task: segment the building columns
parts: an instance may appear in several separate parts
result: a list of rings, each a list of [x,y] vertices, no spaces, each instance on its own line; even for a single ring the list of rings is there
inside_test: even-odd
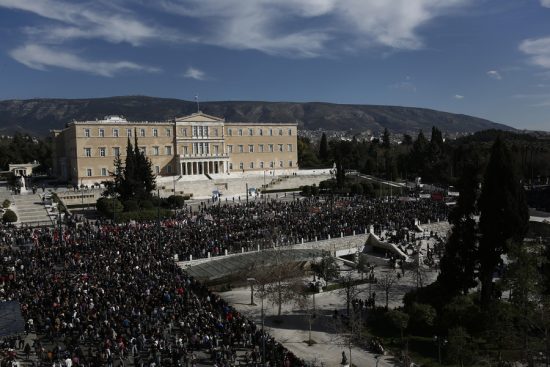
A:
[[[227,173],[228,167],[227,162],[223,161],[211,160],[205,161],[183,162],[179,166],[180,175],[190,175],[213,174],[220,174]]]

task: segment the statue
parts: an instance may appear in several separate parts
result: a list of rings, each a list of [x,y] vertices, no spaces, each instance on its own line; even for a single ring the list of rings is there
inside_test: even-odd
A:
[[[344,351],[342,351],[342,358],[341,365],[344,366],[348,366],[348,363],[346,355]]]
[[[20,182],[20,186],[21,190],[25,191],[26,190],[25,179],[25,178],[22,174],[19,178]]]

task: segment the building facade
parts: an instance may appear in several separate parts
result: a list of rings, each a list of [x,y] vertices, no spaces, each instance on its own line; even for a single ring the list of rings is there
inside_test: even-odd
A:
[[[61,179],[79,185],[89,185],[109,179],[114,169],[114,160],[118,155],[124,162],[128,140],[133,144],[137,137],[139,149],[143,151],[152,163],[154,173],[159,176],[216,175],[237,172],[285,172],[298,170],[297,153],[297,123],[252,123],[226,122],[222,119],[199,112],[188,116],[180,117],[168,122],[132,122],[118,116],[107,116],[104,120],[88,121],[77,121],[69,123],[65,129],[52,131],[54,145],[53,149],[54,173]]]

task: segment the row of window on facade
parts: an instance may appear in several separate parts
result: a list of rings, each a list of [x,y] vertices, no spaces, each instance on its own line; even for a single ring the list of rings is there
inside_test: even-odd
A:
[[[100,176],[106,177],[111,175],[111,170],[110,172],[107,168],[103,167],[104,168],[100,168]],[[93,177],[94,173],[92,168],[87,168],[86,171],[86,176],[89,177]],[[160,166],[154,166],[154,173],[158,175],[159,174],[161,173],[161,169]],[[171,165],[167,165],[165,169],[167,174],[171,174],[172,172],[172,167]]]
[[[107,157],[107,147],[98,147],[98,157]],[[152,146],[152,155],[161,155],[161,147],[157,146]],[[86,147],[84,150],[84,157],[92,157],[92,148]],[[164,146],[164,155],[172,155],[172,146]],[[113,156],[120,156],[121,152],[120,147],[113,147]],[[139,149],[142,153],[147,154],[147,147],[139,147]]]
[[[210,144],[206,143],[192,143],[192,154],[197,155],[210,154]],[[249,144],[245,152],[245,145],[237,145],[235,152],[232,145],[227,145],[227,154],[236,153],[255,153],[255,145]],[[267,148],[264,144],[258,144],[257,152],[262,153],[267,152],[271,153],[275,151],[275,144],[267,144]],[[98,147],[98,157],[107,157],[107,147]],[[161,147],[157,146],[153,146],[151,155],[156,156],[161,154]],[[92,148],[86,147],[84,150],[84,157],[93,157]],[[172,146],[164,146],[164,155],[172,155]],[[112,147],[114,157],[119,156],[121,152],[120,147]],[[217,156],[219,153],[219,145],[212,145],[212,153]],[[284,144],[277,144],[277,152],[284,152]],[[286,152],[292,152],[293,148],[292,144],[286,144]],[[189,153],[187,146],[182,146],[183,155],[188,155]],[[139,147],[140,151],[147,155],[147,147]]]
[[[209,136],[218,137],[219,135],[218,128],[210,128],[207,126],[192,126],[192,137],[211,137]],[[245,136],[245,131],[247,132],[246,136],[264,136],[264,128],[259,128],[255,129],[251,128],[246,129],[240,128],[235,131],[237,136]],[[147,132],[145,128],[135,129],[139,137],[148,137]],[[117,128],[113,128],[111,136],[116,138],[120,137],[120,130]],[[155,137],[159,137],[159,128],[151,128],[151,136]],[[84,128],[84,137],[92,137],[92,132],[90,128]],[[105,130],[104,128],[99,128],[97,137],[106,137]],[[266,136],[274,136],[274,128],[265,129]],[[165,128],[165,137],[172,137],[172,128]],[[131,128],[126,128],[126,137],[132,137],[133,135]],[[227,128],[227,136],[233,136],[234,128]],[[187,128],[181,128],[181,132],[182,136],[188,136]],[[279,127],[278,132],[278,136],[283,136],[284,130]],[[292,130],[290,127],[287,132],[289,137],[292,135]]]
[[[227,128],[227,136],[234,136],[234,131],[237,136],[265,136],[274,136],[274,128],[249,128],[245,129],[241,128]],[[218,137],[219,135],[218,128],[211,128],[207,126],[193,126],[191,132],[192,130],[192,137],[200,137],[204,138],[211,137]],[[181,135],[187,137],[188,133],[187,128],[183,127],[181,130]],[[284,130],[281,128],[277,128],[279,137],[284,135]],[[287,134],[288,136],[292,136],[292,129],[288,127]]]
[[[272,161],[268,162],[260,161],[256,167],[255,162],[249,162],[247,169],[265,169],[269,168],[271,169],[276,168],[276,161]],[[103,167],[104,168],[100,168],[100,176],[106,177],[110,176],[111,172],[107,168]],[[94,177],[94,173],[92,168],[86,168],[86,177]],[[154,166],[154,174],[161,174],[161,170],[160,166]],[[166,173],[171,175],[172,171],[172,166],[168,165],[166,167]],[[282,160],[278,162],[278,168],[285,168],[284,162]],[[244,162],[239,162],[239,170],[244,170],[245,168]],[[288,165],[287,168],[293,168],[293,161],[288,161]],[[233,171],[233,163],[229,162],[229,169]]]
[[[227,153],[255,153],[255,145],[249,144],[245,152],[245,145],[237,145],[235,150],[233,149],[233,145],[227,145]],[[271,153],[275,151],[275,144],[267,144],[267,147],[263,144],[258,144],[257,152],[260,153],[268,152]],[[277,144],[277,152],[284,152],[284,144]],[[292,152],[293,148],[292,144],[287,144],[286,148],[288,152]]]
[[[139,137],[145,137],[147,136],[145,127],[135,130]],[[116,138],[120,137],[120,130],[117,128],[113,128],[111,137],[115,137]],[[89,138],[93,136],[90,128],[84,128],[84,136]],[[99,127],[98,132],[98,137],[106,137],[105,133],[105,129]],[[152,137],[159,137],[159,128],[152,128]],[[172,137],[172,128],[165,128],[165,137]],[[132,134],[133,129],[127,127],[126,132],[126,137],[133,137],[133,132]]]
[[[256,167],[255,162],[249,162],[248,165],[247,169],[261,169],[272,168],[270,169],[276,168],[276,161],[272,161],[268,162],[260,161],[258,165]],[[282,160],[278,162],[278,168],[285,168],[284,163]],[[239,170],[244,170],[245,166],[244,162],[240,162],[239,165]],[[288,161],[288,165],[287,168],[293,168],[293,161]],[[233,171],[233,164],[231,161],[229,164],[229,169]]]

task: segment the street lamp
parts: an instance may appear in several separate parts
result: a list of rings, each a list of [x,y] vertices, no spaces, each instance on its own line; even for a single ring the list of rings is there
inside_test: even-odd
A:
[[[246,279],[250,284],[250,305],[255,306],[256,304],[254,303],[253,292],[254,291],[253,286],[254,282],[256,282],[256,279],[254,278],[248,278]]]
[[[265,366],[265,342],[264,321],[264,295],[263,290],[262,288],[261,301],[261,320],[262,342],[262,366]],[[253,301],[253,283],[258,281],[254,278],[247,278],[247,281],[250,282],[251,292],[251,305],[256,305]]]
[[[438,335],[434,336],[434,342],[436,342],[438,347],[438,361],[440,365],[441,363],[441,349],[442,345],[444,346],[447,342],[447,340],[437,336]]]

